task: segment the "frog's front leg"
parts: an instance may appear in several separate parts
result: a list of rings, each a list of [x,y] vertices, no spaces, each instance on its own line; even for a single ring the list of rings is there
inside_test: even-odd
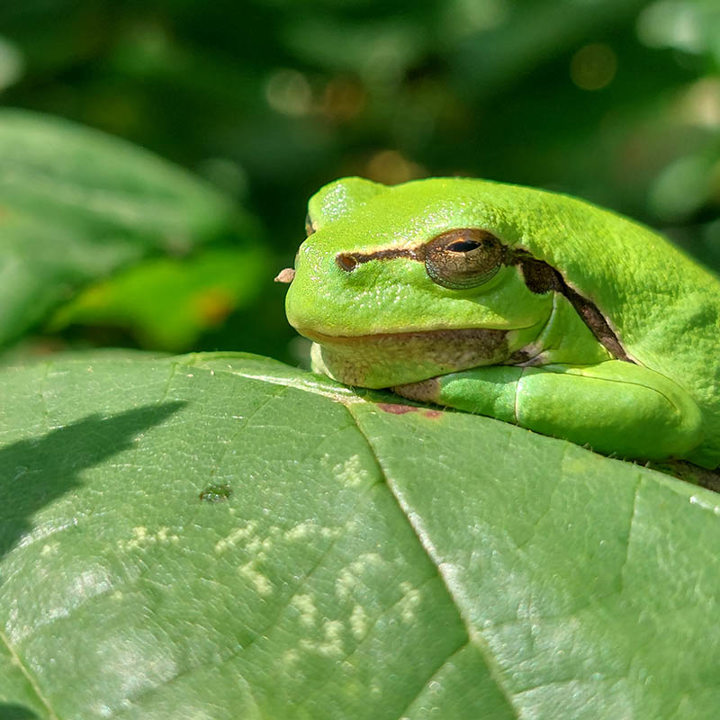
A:
[[[628,362],[612,360],[589,366],[553,365],[539,367],[495,366],[482,367],[438,377],[427,381],[394,387],[395,392],[409,399],[431,402],[511,422],[540,433],[566,439],[578,444],[586,444],[600,452],[634,458],[661,459],[684,456],[702,441],[701,414],[694,400],[677,384],[656,372]]]

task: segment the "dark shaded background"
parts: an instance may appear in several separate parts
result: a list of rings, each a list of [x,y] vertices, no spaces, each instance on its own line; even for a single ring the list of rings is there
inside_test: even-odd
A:
[[[714,0],[640,2],[636,0],[418,0],[406,3],[395,0],[257,0],[240,2],[188,0],[25,0],[0,4],[0,85],[3,103],[67,117],[140,144],[208,179],[257,217],[264,230],[255,241],[265,243],[271,255],[261,291],[212,323],[186,347],[169,347],[160,339],[103,321],[73,323],[53,335],[55,346],[119,344],[157,349],[243,349],[293,360],[293,332],[285,322],[282,306],[285,288],[271,283],[275,271],[290,264],[301,239],[307,197],[328,180],[351,173],[390,183],[431,175],[460,174],[534,185],[579,195],[660,228],[706,264],[720,269],[720,74],[720,3]]]

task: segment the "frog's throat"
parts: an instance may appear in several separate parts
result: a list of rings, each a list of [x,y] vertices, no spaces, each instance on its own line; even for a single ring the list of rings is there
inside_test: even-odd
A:
[[[374,388],[407,383],[483,365],[501,364],[510,357],[508,330],[470,328],[399,332],[352,336],[330,336],[311,331],[302,333],[316,342],[315,366],[345,384]]]
[[[402,331],[383,333],[372,333],[357,335],[331,335],[303,328],[299,332],[306,337],[322,345],[326,344],[355,346],[361,344],[375,343],[380,344],[405,343],[420,340],[440,343],[445,342],[467,342],[490,341],[494,346],[500,339],[504,339],[507,334],[507,330],[488,328],[466,328],[407,331]]]

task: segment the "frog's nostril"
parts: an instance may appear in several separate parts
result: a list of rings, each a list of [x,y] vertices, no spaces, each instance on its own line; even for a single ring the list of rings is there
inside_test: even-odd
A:
[[[356,256],[350,253],[339,253],[335,259],[337,265],[345,272],[352,272],[356,268],[360,261]]]

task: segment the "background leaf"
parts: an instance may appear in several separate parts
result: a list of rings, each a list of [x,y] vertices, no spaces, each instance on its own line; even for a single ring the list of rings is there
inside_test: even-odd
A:
[[[0,628],[0,702],[41,718],[165,718],[199,714],[216,718],[457,718],[712,718],[720,702],[718,629],[720,508],[711,492],[492,419],[395,404],[391,395],[357,396],[346,388],[269,360],[235,354],[166,358],[93,356],[0,371],[0,392],[5,399],[0,423]]]
[[[185,255],[197,245],[250,235],[251,223],[219,192],[147,152],[119,140],[65,121],[7,109],[0,113],[0,153],[3,158],[0,186],[2,209],[0,223],[0,346],[42,320],[53,309],[89,283],[146,257],[161,254]]]

